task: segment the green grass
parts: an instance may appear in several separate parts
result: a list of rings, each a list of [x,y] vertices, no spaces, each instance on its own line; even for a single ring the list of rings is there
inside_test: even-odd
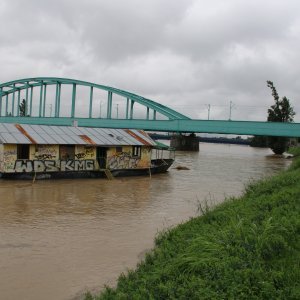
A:
[[[212,210],[206,212],[204,216],[197,217],[172,229],[161,232],[156,239],[154,248],[134,270],[120,276],[116,288],[106,287],[99,296],[86,295],[86,300],[95,299],[300,299],[300,160],[294,162],[292,168],[271,178],[249,185],[242,197],[229,199]]]
[[[290,147],[288,151],[288,153],[289,153],[295,156],[296,158],[296,156],[300,156],[300,147]]]

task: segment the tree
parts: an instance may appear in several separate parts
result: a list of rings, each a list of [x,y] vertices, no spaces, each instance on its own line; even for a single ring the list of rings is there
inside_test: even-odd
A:
[[[250,146],[253,147],[261,147],[268,148],[268,137],[266,136],[253,136],[253,138],[251,138],[250,142]]]
[[[274,98],[275,104],[271,106],[268,110],[268,116],[267,121],[274,122],[293,122],[293,120],[295,113],[293,109],[290,104],[289,100],[285,96],[280,100],[279,96],[276,89],[271,81],[267,81],[267,86],[271,89],[273,98]],[[269,146],[275,154],[281,154],[288,149],[288,143],[289,139],[285,137],[268,137],[268,144]]]
[[[26,101],[27,100],[23,99],[19,106],[19,116],[24,117],[26,116]]]

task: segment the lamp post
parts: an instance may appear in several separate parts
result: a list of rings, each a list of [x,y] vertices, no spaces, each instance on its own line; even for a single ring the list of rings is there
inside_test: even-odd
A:
[[[211,105],[209,104],[207,105],[208,111],[208,121],[210,118],[210,113]]]
[[[118,120],[118,108],[119,104],[116,104],[116,114]]]
[[[102,113],[101,115],[102,111],[102,104],[103,104],[101,100],[100,103],[100,108],[99,117],[101,120],[102,117]]]
[[[50,114],[49,112],[51,118],[52,114],[52,104],[49,104],[49,105]]]
[[[232,110],[234,106],[233,102],[231,101],[230,102],[229,118],[229,121],[231,121]]]

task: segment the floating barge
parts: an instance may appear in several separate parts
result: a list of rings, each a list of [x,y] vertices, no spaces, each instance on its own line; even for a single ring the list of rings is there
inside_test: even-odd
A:
[[[110,179],[116,176],[148,175],[167,171],[174,161],[174,151],[157,143],[145,132],[141,130],[125,129],[92,128],[82,127],[16,124],[0,123],[0,177],[4,178],[33,179],[60,178],[105,177]]]

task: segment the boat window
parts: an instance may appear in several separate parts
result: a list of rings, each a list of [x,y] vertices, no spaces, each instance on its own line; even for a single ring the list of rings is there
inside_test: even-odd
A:
[[[29,144],[18,144],[17,147],[17,159],[29,159]]]
[[[60,153],[60,159],[63,160],[71,160],[75,158],[75,147],[72,145],[60,145],[59,149]]]
[[[141,157],[141,146],[133,146],[132,156],[137,157]]]
[[[116,153],[122,153],[122,147],[116,147]]]

